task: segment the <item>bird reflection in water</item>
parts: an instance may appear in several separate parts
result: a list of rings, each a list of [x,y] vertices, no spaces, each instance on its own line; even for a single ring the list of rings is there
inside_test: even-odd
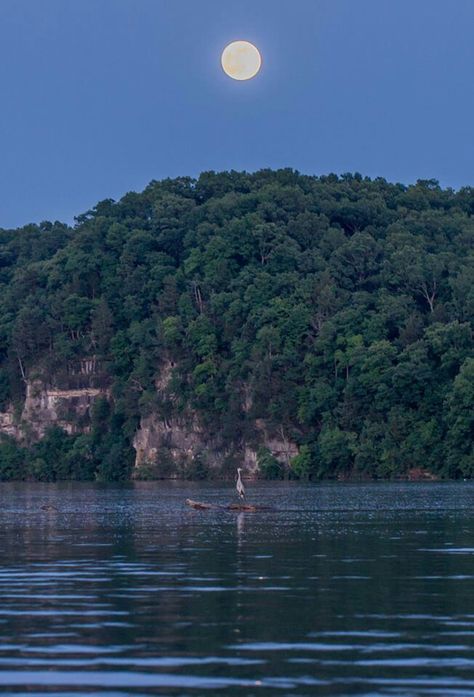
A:
[[[244,525],[245,519],[245,512],[240,512],[236,518],[237,540],[237,545],[239,549],[243,542]]]
[[[244,625],[246,620],[244,609],[244,599],[245,573],[242,562],[243,562],[244,527],[245,521],[245,512],[239,512],[236,517],[236,539],[237,543],[236,548],[236,574],[237,580],[236,607],[236,615],[237,625]],[[235,634],[239,635],[241,632],[240,626],[236,626],[233,630]]]

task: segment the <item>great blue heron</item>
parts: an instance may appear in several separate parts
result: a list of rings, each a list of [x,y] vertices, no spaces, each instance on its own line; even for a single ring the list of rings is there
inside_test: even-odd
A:
[[[242,499],[246,498],[245,497],[245,488],[242,481],[241,476],[241,468],[237,468],[237,479],[236,488],[238,496]]]

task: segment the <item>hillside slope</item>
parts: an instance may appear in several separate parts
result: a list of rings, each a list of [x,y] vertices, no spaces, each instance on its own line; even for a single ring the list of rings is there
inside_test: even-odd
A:
[[[285,170],[254,173],[203,173],[198,180],[183,178],[151,183],[142,194],[129,193],[117,203],[107,199],[79,218],[74,228],[47,222],[0,234],[0,477],[125,479],[131,476],[203,476],[224,473],[239,462],[268,476],[397,476],[419,466],[445,477],[471,477],[474,472],[474,189],[443,190],[432,180],[407,187],[355,175],[312,177]]]

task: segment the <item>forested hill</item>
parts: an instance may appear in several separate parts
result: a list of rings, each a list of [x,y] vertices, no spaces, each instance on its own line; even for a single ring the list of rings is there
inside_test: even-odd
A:
[[[40,443],[5,439],[0,448],[0,472],[7,476],[128,478],[135,457],[132,442],[142,419],[153,413],[166,422],[180,414],[212,439],[219,436],[237,459],[243,443],[255,441],[261,470],[266,474],[329,477],[355,471],[386,478],[420,466],[447,478],[474,475],[474,189],[444,190],[432,179],[409,187],[354,175],[310,177],[288,170],[255,172],[204,173],[198,179],[184,178],[152,182],[141,194],[129,193],[119,201],[105,200],[78,219],[74,229],[59,223],[44,223],[15,230],[0,230],[0,410],[21,409],[27,383],[35,378],[52,385],[83,359],[92,359],[108,382],[108,399],[99,400],[93,410],[92,429],[69,436],[53,428]],[[285,464],[258,440],[262,423],[266,431],[296,445],[298,451]],[[203,453],[197,453],[201,473],[207,471]],[[27,471],[33,456],[36,471]],[[163,365],[170,372],[163,383]]]

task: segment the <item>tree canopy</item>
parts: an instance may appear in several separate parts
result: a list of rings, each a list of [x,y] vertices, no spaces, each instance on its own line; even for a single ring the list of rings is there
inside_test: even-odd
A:
[[[330,477],[356,471],[378,477],[391,477],[414,467],[425,467],[445,477],[471,477],[474,473],[474,188],[442,189],[436,180],[421,180],[411,187],[353,174],[312,177],[288,169],[278,171],[203,173],[198,179],[182,178],[151,182],[142,193],[128,193],[120,201],[104,200],[78,218],[73,228],[57,222],[0,231],[0,405],[22,402],[25,379],[38,372],[50,381],[75,361],[94,356],[109,377],[113,398],[109,413],[97,414],[91,435],[67,438],[52,432],[44,445],[36,444],[36,468],[48,470],[48,452],[67,449],[62,476],[126,478],[133,458],[131,442],[141,416],[154,412],[165,417],[193,412],[210,435],[218,432],[237,445],[260,419],[299,445],[300,453],[290,465],[296,476]],[[9,441],[0,446],[0,477],[21,471],[19,451]],[[156,389],[162,365],[172,363],[172,376],[165,390]],[[279,469],[268,456],[261,457],[270,473]]]

